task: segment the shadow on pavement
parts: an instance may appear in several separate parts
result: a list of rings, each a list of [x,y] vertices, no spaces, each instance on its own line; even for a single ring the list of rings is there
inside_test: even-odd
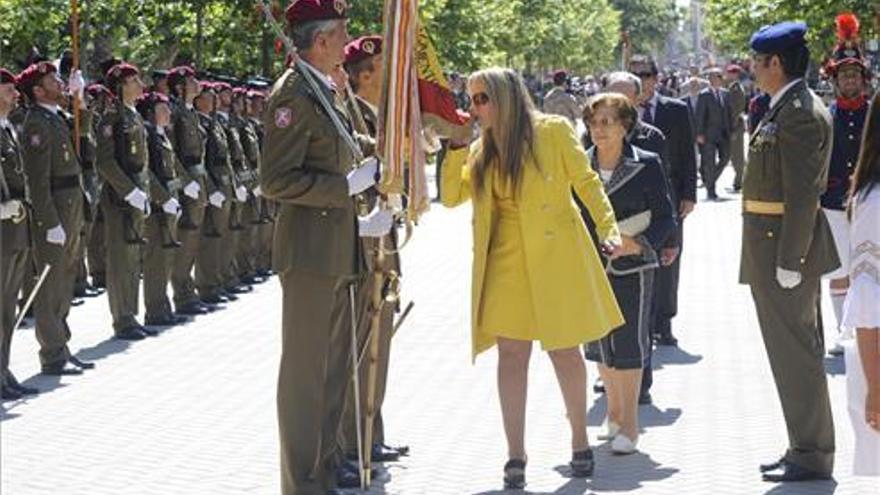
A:
[[[26,396],[18,400],[4,402],[2,408],[0,408],[0,421],[14,419],[20,416],[19,414],[10,414],[10,411],[21,405],[37,400],[42,396],[57,389],[68,386],[68,383],[61,383],[61,377],[47,375],[37,374],[26,379],[21,382],[24,386],[35,388],[39,390],[39,394]]]
[[[654,349],[652,357],[652,364],[655,370],[660,369],[666,364],[675,365],[689,365],[698,363],[704,359],[702,355],[691,354],[677,346],[660,346]]]
[[[844,375],[846,374],[845,360],[842,356],[830,357],[825,356],[824,361],[825,373],[833,376]]]
[[[76,353],[76,357],[88,361],[96,361],[127,350],[132,345],[132,341],[119,340],[112,337],[94,346],[82,348]]]
[[[681,408],[673,408],[661,409],[653,405],[644,405],[639,407],[639,420],[642,431],[646,428],[652,427],[671,426],[680,418],[683,412]],[[599,427],[603,425],[607,412],[607,397],[603,394],[595,400],[588,411],[587,421],[587,425],[593,427]]]
[[[832,495],[836,490],[838,484],[834,479],[825,481],[801,482],[797,483],[779,484],[765,492],[764,495]]]

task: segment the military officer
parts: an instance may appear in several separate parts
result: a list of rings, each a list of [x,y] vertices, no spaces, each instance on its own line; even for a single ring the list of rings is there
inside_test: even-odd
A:
[[[149,160],[146,130],[142,118],[135,108],[136,101],[144,92],[137,67],[123,62],[112,67],[106,75],[106,83],[117,99],[106,111],[100,124],[97,152],[97,170],[106,183],[102,193],[101,206],[105,217],[107,249],[107,289],[115,337],[124,340],[141,340],[147,336],[157,335],[156,331],[144,327],[137,321],[140,265],[140,246],[146,243],[142,236],[145,216],[150,215],[148,170]]]
[[[745,123],[743,116],[747,109],[748,100],[745,89],[741,81],[742,69],[738,64],[730,64],[725,71],[725,77],[727,81],[728,98],[730,109],[731,126],[730,143],[730,159],[735,172],[733,187],[733,192],[739,192],[742,187],[742,176],[745,163],[745,149],[744,145]]]
[[[830,279],[830,296],[839,333],[837,341],[829,352],[833,355],[843,355],[843,342],[853,338],[853,328],[841,328],[843,309],[849,286],[849,227],[846,207],[850,186],[850,180],[859,156],[863,132],[869,104],[866,92],[869,87],[870,72],[858,43],[858,30],[838,30],[840,37],[825,71],[832,77],[838,95],[831,103],[829,109],[833,122],[834,138],[829,169],[827,188],[821,199],[821,204],[830,224],[841,266],[838,270],[825,276]],[[842,14],[838,19],[838,24],[849,15],[854,26],[858,26],[858,20],[851,14]]]
[[[261,151],[257,131],[254,125],[247,115],[247,99],[248,90],[244,87],[238,87],[234,89],[230,118],[230,123],[237,133],[242,151],[243,157],[241,169],[238,173],[239,183],[245,187],[245,203],[240,206],[241,212],[239,239],[236,247],[235,258],[238,278],[245,286],[263,281],[256,273],[256,242],[258,238],[258,227],[264,220],[260,218],[258,199],[253,193],[258,184],[258,175],[260,155]]]
[[[101,192],[103,188],[103,181],[94,169],[91,175],[84,173],[84,180],[85,188],[93,198],[93,202],[89,206],[93,213],[90,227],[87,226],[86,253],[88,273],[91,278],[91,284],[93,288],[102,290],[106,288],[106,230],[100,205]],[[92,125],[93,130],[98,128],[102,116],[108,106],[112,105],[113,95],[103,84],[92,84],[86,88],[88,107],[87,111],[91,113]],[[85,161],[89,158],[87,154],[91,153],[95,155],[92,159],[96,158],[96,140],[94,132],[92,134],[94,140],[89,144],[95,147],[92,151],[85,148],[82,152]],[[84,165],[84,171],[88,169]]]
[[[169,85],[172,101],[172,122],[170,139],[178,160],[185,169],[190,181],[182,187],[181,201],[182,215],[178,224],[178,240],[182,245],[175,253],[171,278],[175,310],[180,315],[199,315],[208,313],[210,309],[199,300],[192,273],[201,242],[201,231],[208,201],[208,177],[204,162],[205,152],[206,131],[200,124],[199,116],[194,106],[194,101],[201,89],[194,70],[188,66],[178,66],[169,71]]]
[[[260,217],[264,222],[257,226],[258,232],[255,241],[255,260],[258,276],[268,278],[271,274],[271,249],[273,237],[275,212],[277,208],[273,202],[262,196],[262,192],[259,186],[259,171],[262,167],[260,155],[258,165],[257,185],[252,192],[259,199]],[[262,117],[265,106],[266,94],[260,90],[253,89],[248,92],[247,108],[248,118],[257,134],[259,148],[262,155],[265,132],[265,127]]]
[[[62,86],[55,67],[50,62],[38,62],[25,69],[18,77],[18,88],[32,102],[23,119],[21,136],[23,161],[26,165],[27,186],[33,211],[31,222],[31,232],[35,248],[34,255],[40,274],[48,267],[48,273],[34,300],[35,332],[40,345],[40,359],[43,373],[50,375],[66,375],[79,374],[95,365],[72,356],[67,345],[71,333],[66,322],[78,267],[76,255],[81,238],[79,234],[84,221],[84,191],[82,187],[82,171],[74,151],[73,137],[57,106]]]
[[[834,454],[834,433],[823,359],[823,339],[818,329],[816,306],[820,276],[837,268],[839,264],[828,223],[819,202],[826,185],[832,141],[831,117],[821,100],[807,87],[804,78],[809,60],[809,51],[804,40],[807,27],[804,23],[784,22],[763,28],[752,36],[753,64],[757,85],[771,96],[770,106],[751,139],[749,159],[743,182],[743,232],[740,282],[750,285],[763,338],[780,399],[788,431],[789,447],[780,460],[760,467],[765,481],[780,482],[831,478]]]
[[[357,123],[359,112],[366,127],[358,131],[376,137],[378,108],[382,87],[382,38],[378,36],[364,36],[351,41],[345,48],[345,68],[356,96],[354,101],[347,102],[358,106],[350,112]],[[378,362],[378,373],[375,393],[374,442],[371,447],[372,459],[377,462],[394,461],[409,449],[392,448],[384,444],[384,427],[381,409],[386,389],[394,314],[397,305],[389,303],[382,306],[380,333],[380,348]],[[375,252],[378,247],[378,238],[361,238],[361,248],[365,254],[370,274],[367,278],[368,282],[359,286],[357,298],[361,325],[358,331],[361,349],[366,343],[370,328],[370,318],[365,316],[372,302],[374,285],[370,281],[374,272],[381,269],[385,273],[393,272],[395,277],[400,275],[400,264],[398,255],[386,256],[386,267],[373,266]],[[355,400],[353,386],[346,397],[346,410],[343,420],[341,441],[343,449],[351,459],[357,459],[357,437]],[[397,251],[396,236],[392,234],[385,236],[384,244],[388,250]],[[367,384],[368,364],[366,358],[359,369],[360,383]],[[366,411],[366,387],[361,387],[361,411]],[[374,203],[376,199],[374,193],[371,199]]]
[[[7,117],[17,104],[19,94],[15,87],[16,77],[5,68],[0,68],[0,231],[0,295],[3,301],[2,316],[0,320],[0,394],[3,400],[15,400],[24,396],[38,393],[38,389],[22,386],[9,368],[11,345],[16,315],[14,303],[22,289],[25,276],[29,273],[30,245],[27,203],[26,179],[18,136]]]
[[[229,157],[228,140],[225,132],[214,116],[216,95],[213,83],[202,83],[202,90],[194,101],[195,108],[198,112],[199,122],[206,134],[206,147],[205,160],[207,175],[208,205],[202,225],[202,237],[195,263],[195,280],[202,303],[214,305],[237,299],[235,294],[227,293],[224,286],[228,267],[229,220],[233,193],[232,172]]]
[[[136,107],[145,122],[149,154],[149,175],[151,214],[146,220],[145,233],[146,243],[143,254],[143,276],[145,312],[145,324],[152,325],[170,326],[183,322],[184,318],[174,315],[167,293],[174,259],[180,246],[177,240],[177,220],[180,214],[179,192],[183,184],[190,182],[185,171],[178,161],[166,132],[171,120],[171,112],[168,98],[162,93],[150,92],[139,98]]]
[[[354,293],[353,283],[364,274],[363,256],[357,236],[388,234],[394,217],[389,212],[378,211],[365,218],[357,219],[354,196],[374,186],[379,165],[375,158],[354,169],[357,145],[345,110],[335,105],[334,85],[328,76],[344,59],[344,48],[348,40],[345,2],[338,0],[296,0],[284,11],[300,61],[286,70],[274,86],[266,109],[266,133],[260,185],[264,196],[279,203],[273,250],[273,264],[280,277],[283,292],[282,321],[282,352],[277,393],[280,437],[282,494],[286,495],[323,494],[333,486],[339,456],[337,440],[347,387],[351,380],[349,345]],[[331,119],[334,114],[339,126]]]

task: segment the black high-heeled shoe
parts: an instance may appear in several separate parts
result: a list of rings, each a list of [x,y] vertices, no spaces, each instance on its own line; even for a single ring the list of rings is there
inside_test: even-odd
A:
[[[572,476],[576,478],[582,478],[591,477],[593,474],[595,465],[593,453],[591,449],[588,448],[584,450],[573,452],[570,467],[572,471]]]
[[[504,488],[516,490],[524,488],[526,484],[525,479],[525,473],[526,461],[519,459],[511,459],[504,465]]]

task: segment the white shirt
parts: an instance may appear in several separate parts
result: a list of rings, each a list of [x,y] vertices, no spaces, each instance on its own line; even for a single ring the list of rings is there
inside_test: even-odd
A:
[[[42,103],[38,103],[38,105],[42,107],[52,113],[58,116],[58,112],[59,108],[57,104],[55,105],[51,105]]]
[[[775,94],[771,97],[770,106],[769,108],[773,108],[791,88],[802,80],[802,78],[798,78],[790,82]]]
[[[218,111],[220,110],[216,111],[216,114],[220,116],[224,121],[228,121],[229,119],[229,117],[228,112]]]

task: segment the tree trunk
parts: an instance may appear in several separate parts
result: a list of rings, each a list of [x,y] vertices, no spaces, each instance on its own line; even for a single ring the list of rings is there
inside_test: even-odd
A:
[[[202,68],[202,61],[204,29],[204,7],[200,2],[196,8],[197,33],[196,34],[196,43],[195,64],[197,68]]]

